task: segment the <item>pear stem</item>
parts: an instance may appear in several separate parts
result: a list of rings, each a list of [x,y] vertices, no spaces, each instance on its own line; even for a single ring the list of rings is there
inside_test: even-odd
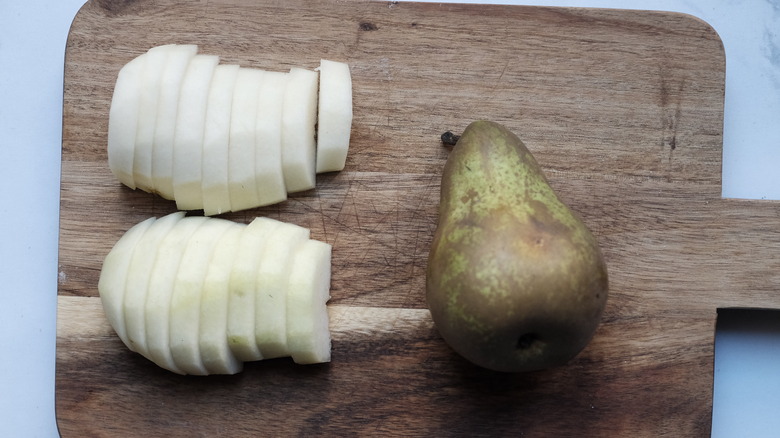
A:
[[[449,145],[450,146],[455,145],[460,138],[460,136],[455,134],[450,131],[447,131],[441,135],[441,140],[445,145]]]

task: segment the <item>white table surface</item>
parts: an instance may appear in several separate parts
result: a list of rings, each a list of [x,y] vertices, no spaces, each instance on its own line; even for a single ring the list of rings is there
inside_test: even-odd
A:
[[[57,437],[54,405],[57,267],[63,66],[65,43],[70,24],[84,0],[34,0],[20,1],[0,0],[0,195],[0,437]],[[695,15],[713,25],[724,42],[727,59],[726,98],[724,135],[723,195],[727,197],[780,200],[780,105],[780,0],[596,0],[544,1],[472,1],[470,2],[663,10]],[[780,425],[780,366],[780,317],[775,312],[759,319],[752,315],[722,322],[716,342],[713,436],[777,436]]]

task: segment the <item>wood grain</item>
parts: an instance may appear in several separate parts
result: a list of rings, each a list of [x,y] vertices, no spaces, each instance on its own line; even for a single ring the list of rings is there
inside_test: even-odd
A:
[[[127,1],[90,0],[76,16],[66,46],[56,404],[62,436],[632,436],[707,436],[711,423],[714,324],[718,307],[780,307],[780,204],[720,198],[724,54],[715,31],[699,20],[680,14],[611,10],[320,0]],[[220,55],[223,61],[283,72],[293,66],[316,67],[322,58],[349,62],[353,77],[355,112],[350,153],[345,171],[319,176],[317,188],[274,206],[223,216],[244,223],[261,214],[311,228],[313,237],[333,244],[332,317],[333,363],[299,367],[283,359],[250,364],[237,376],[200,378],[172,375],[126,349],[110,330],[99,307],[96,286],[103,257],[126,229],[145,218],[173,212],[174,203],[120,186],[107,169],[105,146],[108,108],[117,71],[128,61],[153,46],[172,42],[199,44],[202,52]],[[585,351],[565,367],[523,375],[496,374],[472,367],[450,351],[435,331],[424,302],[424,268],[437,217],[441,171],[448,150],[438,140],[444,130],[458,131],[479,117],[502,122],[522,137],[563,199],[579,212],[601,242],[610,272],[610,297],[601,327]]]

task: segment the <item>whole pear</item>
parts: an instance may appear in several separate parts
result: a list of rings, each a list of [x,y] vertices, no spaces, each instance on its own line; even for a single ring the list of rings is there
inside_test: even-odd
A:
[[[428,260],[426,284],[427,302],[435,324],[445,341],[458,353],[475,364],[493,370],[507,372],[531,371],[562,365],[578,354],[590,341],[599,323],[607,299],[608,279],[605,263],[595,237],[579,218],[556,195],[533,156],[519,138],[500,124],[477,120],[469,125],[451,151],[443,171],[438,223]]]

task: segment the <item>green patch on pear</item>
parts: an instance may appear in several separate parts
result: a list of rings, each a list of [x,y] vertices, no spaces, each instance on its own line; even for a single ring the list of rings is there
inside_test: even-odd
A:
[[[453,148],[443,171],[438,223],[429,256],[426,280],[426,298],[435,324],[445,341],[458,353],[475,364],[493,370],[507,372],[533,371],[563,365],[574,357],[589,343],[597,328],[607,300],[608,288],[607,269],[596,239],[580,218],[561,201],[551,187],[533,156],[518,137],[501,125],[487,121],[475,121],[467,127]]]

